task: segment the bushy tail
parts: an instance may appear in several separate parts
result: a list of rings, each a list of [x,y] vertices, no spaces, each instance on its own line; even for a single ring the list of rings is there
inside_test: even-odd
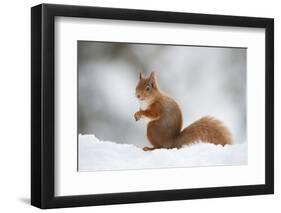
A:
[[[179,136],[174,140],[175,147],[180,148],[181,146],[191,144],[199,141],[223,145],[223,146],[227,144],[232,144],[232,137],[230,132],[227,127],[224,126],[223,123],[210,116],[206,116],[201,118],[182,130]]]

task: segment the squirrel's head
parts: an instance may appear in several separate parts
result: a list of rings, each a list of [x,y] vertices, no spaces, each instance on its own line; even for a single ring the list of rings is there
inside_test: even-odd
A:
[[[153,72],[152,71],[148,77],[144,77],[141,71],[139,75],[139,80],[137,85],[136,88],[136,97],[141,101],[149,100],[149,99],[153,98],[155,94],[158,90],[157,84],[156,81],[155,73]]]

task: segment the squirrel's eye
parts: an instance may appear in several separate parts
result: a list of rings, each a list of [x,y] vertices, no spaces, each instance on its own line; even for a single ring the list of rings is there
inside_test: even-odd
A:
[[[146,86],[145,90],[148,91],[150,91],[150,86]]]

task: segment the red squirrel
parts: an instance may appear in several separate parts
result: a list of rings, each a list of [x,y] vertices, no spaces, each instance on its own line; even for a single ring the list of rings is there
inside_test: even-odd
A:
[[[153,147],[144,147],[143,150],[148,151],[161,148],[171,149],[172,148],[181,148],[182,146],[192,144],[199,141],[215,144],[219,144],[223,146],[227,144],[232,144],[232,139],[230,131],[223,125],[223,123],[210,116],[203,117],[182,130],[182,113],[179,106],[174,99],[165,94],[160,90],[156,81],[156,77],[153,71],[148,77],[144,77],[140,71],[139,80],[136,89],[136,96],[140,102],[140,110],[134,114],[136,121],[143,118],[149,119],[147,126],[147,137],[152,146]]]

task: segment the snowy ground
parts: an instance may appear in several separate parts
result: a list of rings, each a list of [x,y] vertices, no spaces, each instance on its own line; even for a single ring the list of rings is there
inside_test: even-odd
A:
[[[160,149],[148,152],[144,152],[142,149],[131,144],[119,144],[108,141],[101,141],[93,135],[79,135],[79,157],[78,159],[79,171],[90,171],[113,170],[135,169],[158,168],[185,167],[210,166],[231,165],[243,165],[247,164],[247,144],[245,143],[230,145],[226,145],[225,147],[204,143],[200,143],[185,147],[181,149]]]

